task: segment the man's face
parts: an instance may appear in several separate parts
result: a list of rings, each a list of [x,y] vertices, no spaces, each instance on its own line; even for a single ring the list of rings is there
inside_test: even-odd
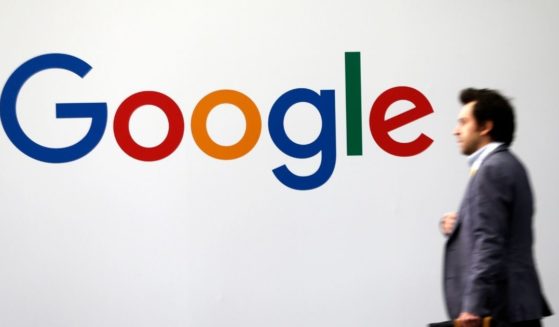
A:
[[[484,140],[482,136],[483,133],[473,115],[473,108],[476,102],[470,102],[463,106],[458,116],[457,124],[453,132],[457,139],[458,144],[462,153],[465,155],[470,155],[483,146]]]

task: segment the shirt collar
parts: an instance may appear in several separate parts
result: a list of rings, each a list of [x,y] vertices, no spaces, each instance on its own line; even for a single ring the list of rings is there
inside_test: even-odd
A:
[[[469,156],[467,160],[471,170],[478,170],[481,165],[481,164],[486,157],[497,148],[503,144],[505,144],[501,142],[492,142],[488,144],[479,149],[475,152]]]

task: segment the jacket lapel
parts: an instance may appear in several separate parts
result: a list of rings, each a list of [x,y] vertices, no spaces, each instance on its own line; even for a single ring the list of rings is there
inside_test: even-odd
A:
[[[475,179],[477,174],[474,174],[469,178],[465,193],[459,208],[457,220],[454,229],[447,239],[447,243],[451,241],[455,236],[460,228],[462,221],[461,217],[460,212],[465,205],[464,201],[467,199],[470,192],[470,189]],[[478,170],[482,168],[484,162],[489,158],[496,153],[505,151],[509,150],[507,146],[503,144],[498,147],[490,153],[484,159],[481,165]]]

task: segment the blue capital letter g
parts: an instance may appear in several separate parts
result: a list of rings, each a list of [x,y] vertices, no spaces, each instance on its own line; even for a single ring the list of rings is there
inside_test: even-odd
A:
[[[20,125],[16,113],[16,104],[18,95],[25,82],[33,75],[47,69],[61,69],[70,71],[82,78],[90,71],[92,67],[79,58],[65,54],[46,54],[32,58],[16,69],[8,79],[0,97],[0,119],[7,135],[11,141],[20,151],[37,160],[52,163],[62,163],[71,161],[81,158],[91,151],[99,142],[104,132],[107,119],[107,103],[72,103],[56,104],[56,118],[91,118],[91,127],[85,136],[78,142],[70,146],[62,148],[49,148],[36,143],[25,134]]]

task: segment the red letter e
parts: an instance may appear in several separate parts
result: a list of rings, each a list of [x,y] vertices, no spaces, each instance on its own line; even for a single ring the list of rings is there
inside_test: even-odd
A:
[[[424,134],[419,135],[415,140],[407,143],[403,143],[396,141],[390,137],[389,132],[412,122],[432,113],[433,110],[427,98],[420,92],[414,88],[403,86],[399,86],[387,90],[380,95],[372,105],[369,120],[370,130],[373,137],[377,144],[384,150],[392,155],[405,157],[417,155],[425,150],[432,144],[433,140]],[[402,100],[409,101],[416,107],[389,119],[385,119],[385,115],[389,107],[396,102]]]

